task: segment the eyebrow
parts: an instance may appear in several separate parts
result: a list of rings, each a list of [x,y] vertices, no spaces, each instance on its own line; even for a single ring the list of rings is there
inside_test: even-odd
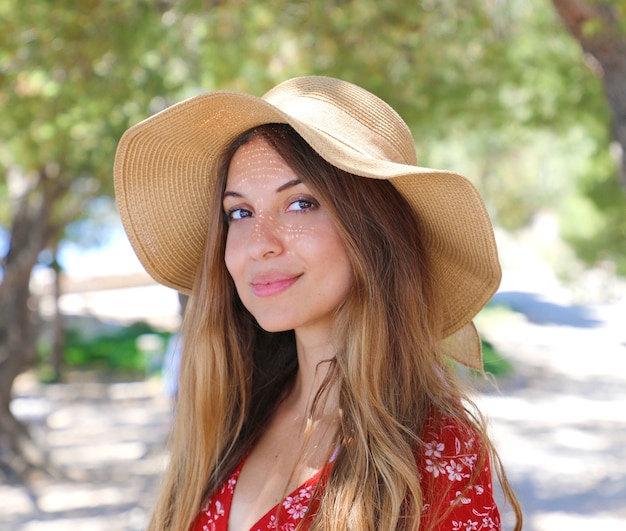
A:
[[[274,192],[279,193],[298,185],[303,183],[300,179],[293,179],[279,186]],[[235,191],[226,190],[223,195],[224,198],[229,197],[242,198],[243,195]]]

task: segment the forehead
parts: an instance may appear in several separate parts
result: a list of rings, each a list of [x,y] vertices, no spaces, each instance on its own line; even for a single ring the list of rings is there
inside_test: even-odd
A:
[[[281,179],[287,176],[293,177],[295,173],[269,144],[263,138],[254,138],[239,148],[235,153],[229,166],[227,180],[227,187],[238,183],[245,182],[255,179],[253,181]]]

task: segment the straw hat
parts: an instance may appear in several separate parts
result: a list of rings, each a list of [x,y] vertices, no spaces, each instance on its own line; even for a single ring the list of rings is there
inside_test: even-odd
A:
[[[406,124],[390,106],[369,92],[348,82],[326,77],[299,77],[280,84],[260,98],[238,92],[220,91],[197,96],[176,104],[130,128],[120,140],[114,166],[115,192],[122,221],[134,250],[148,273],[158,282],[185,293],[190,293],[203,251],[209,216],[216,214],[207,211],[216,182],[216,160],[228,144],[246,130],[266,123],[288,123],[326,160],[341,169],[360,176],[390,180],[413,207],[426,233],[426,247],[431,256],[436,280],[445,302],[444,335],[450,355],[468,366],[482,368],[479,339],[471,320],[493,295],[499,284],[501,274],[492,226],[482,200],[473,185],[460,174],[418,166],[413,138]]]

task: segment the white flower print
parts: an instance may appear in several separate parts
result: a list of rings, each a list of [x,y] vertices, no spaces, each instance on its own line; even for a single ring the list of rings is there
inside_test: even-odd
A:
[[[482,525],[482,529],[494,530],[498,529],[498,528],[496,524],[491,517],[484,517],[483,520]]]
[[[301,488],[295,496],[287,496],[283,502],[283,507],[285,508],[292,518],[298,520],[304,518],[308,508],[308,503],[311,498],[313,487],[309,486]]]
[[[464,497],[460,496],[462,495],[462,492],[460,491],[456,491],[456,495],[455,493],[456,499],[451,503],[455,503],[459,499],[462,504],[466,505],[470,503],[471,503],[471,498]]]
[[[266,527],[262,527],[256,528],[256,530],[254,531],[262,531],[273,530],[277,529],[277,523],[276,516],[274,515],[270,515],[269,520],[266,525]]]
[[[473,469],[477,460],[477,455],[475,454],[470,454],[472,455],[468,455],[461,457],[461,459],[466,466],[471,470]]]
[[[467,521],[460,521],[452,520],[452,531],[481,531],[485,530],[490,531],[502,531],[498,521],[495,521],[489,514],[495,508],[491,507],[485,507],[483,508],[488,511],[485,514],[475,510],[471,511],[478,517],[482,517],[482,521],[476,521],[472,519],[468,519]]]
[[[425,454],[426,458],[425,462],[426,464],[426,470],[431,473],[436,479],[441,474],[445,474],[446,470],[445,469],[447,462],[441,459],[443,451],[445,450],[445,444],[435,440],[426,444]]]
[[[488,457],[484,460],[480,472],[476,466],[480,457],[481,445],[480,437],[471,434],[471,429],[459,424],[456,420],[445,417],[441,419],[431,419],[429,428],[422,456],[420,480],[427,474],[436,479],[434,497],[437,498],[437,492],[445,493],[445,504],[451,506],[451,512],[440,528],[449,531],[502,531],[497,507],[492,497],[490,480],[491,474]],[[430,513],[443,510],[444,504],[437,510],[427,497],[423,507],[423,514],[430,521]]]
[[[465,450],[468,452],[470,452],[474,449],[475,443],[475,439],[473,438],[467,439],[464,443]]]
[[[455,437],[454,442],[455,451],[455,455],[457,455],[461,454],[461,442],[458,437]]]
[[[448,475],[448,479],[451,481],[460,481],[464,478],[469,477],[469,474],[463,474],[463,467],[461,462],[456,462],[452,458],[449,463],[445,468]]]
[[[225,510],[223,504],[218,500],[216,500],[213,507],[207,506],[204,511],[207,517],[206,522],[209,524],[213,524],[211,528],[203,531],[209,531],[214,528],[215,522],[225,515]]]
[[[307,505],[299,502],[294,502],[296,503],[291,504],[287,510],[291,517],[295,519],[301,519],[305,516],[307,509]]]
[[[444,461],[430,459],[425,459],[426,466],[426,470],[431,473],[436,479],[440,474],[445,476],[447,463],[448,462]]]
[[[440,458],[445,447],[444,444],[437,441],[431,442],[426,444],[425,456],[429,457],[433,457]]]
[[[310,499],[312,495],[313,488],[312,486],[309,486],[302,488],[299,490],[299,494],[298,494],[301,499]]]
[[[224,508],[221,502],[217,501],[215,505],[215,519],[220,518],[218,517],[224,516],[225,512]]]

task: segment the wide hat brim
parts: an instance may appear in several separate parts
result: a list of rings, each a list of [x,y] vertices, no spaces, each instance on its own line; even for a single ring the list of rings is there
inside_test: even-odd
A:
[[[130,128],[119,141],[114,168],[115,192],[121,219],[132,246],[145,269],[156,281],[184,293],[190,293],[202,257],[210,216],[215,214],[208,211],[215,188],[217,160],[226,147],[240,134],[254,127],[269,123],[288,123],[328,162],[348,172],[365,177],[390,180],[412,206],[425,232],[425,245],[431,259],[439,294],[444,304],[444,334],[451,356],[468,366],[481,369],[480,342],[471,321],[490,299],[499,285],[501,273],[491,222],[479,193],[466,178],[454,172],[420,167],[416,163],[412,141],[404,123],[384,102],[355,85],[330,78],[308,77],[291,80],[280,85],[261,98],[237,92],[220,91],[197,96],[176,104]],[[402,126],[385,128],[385,124],[398,122]],[[407,149],[407,133],[413,149]],[[365,150],[361,139],[368,137]]]

